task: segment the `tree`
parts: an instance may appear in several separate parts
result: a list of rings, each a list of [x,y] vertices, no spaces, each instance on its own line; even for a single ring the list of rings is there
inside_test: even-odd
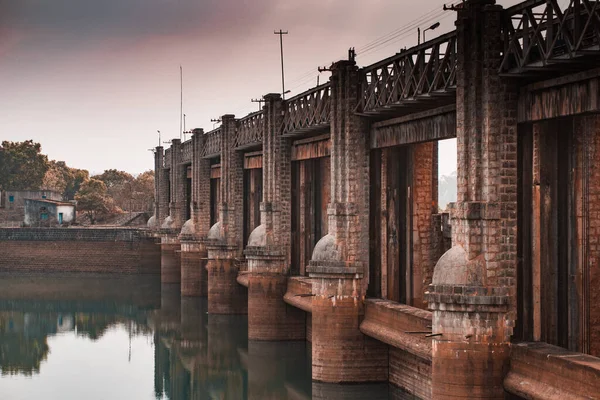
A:
[[[137,176],[134,181],[131,195],[134,209],[138,211],[142,211],[151,213],[153,211],[154,203],[154,171],[150,170]]]
[[[0,150],[0,190],[26,190],[28,189],[37,190],[41,187],[43,179],[48,169],[48,159],[46,155],[41,154],[41,145],[30,140],[22,142],[17,142],[3,141]]]
[[[98,216],[109,213],[114,210],[114,203],[107,193],[107,188],[104,182],[92,178],[83,183],[75,196],[78,209],[83,212],[89,217],[91,224],[95,224],[97,220]]]
[[[105,183],[107,187],[108,195],[114,200],[115,204],[122,209],[130,209],[131,203],[132,182],[134,181],[134,177],[130,174],[126,172],[114,169],[104,170],[102,174],[93,176],[92,178],[97,179]]]
[[[104,170],[106,171],[99,175],[92,176],[92,178],[100,180],[104,182],[108,190],[122,185],[126,183],[134,180],[134,177],[130,174],[124,171],[120,171],[115,169]]]
[[[53,160],[49,162],[49,167],[44,177],[42,185],[42,189],[51,190],[61,193],[64,199],[72,200],[83,182],[89,179],[89,175],[88,171],[69,167],[62,161],[55,161]]]

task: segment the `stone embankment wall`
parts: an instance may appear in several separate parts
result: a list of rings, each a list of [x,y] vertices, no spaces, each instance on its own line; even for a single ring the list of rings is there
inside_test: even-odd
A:
[[[74,228],[0,228],[0,272],[83,272],[137,274],[160,274],[160,247],[156,243],[156,239],[142,230],[132,229]]]

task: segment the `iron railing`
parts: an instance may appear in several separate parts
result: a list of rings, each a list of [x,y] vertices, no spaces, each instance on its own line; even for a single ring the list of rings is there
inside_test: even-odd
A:
[[[328,82],[291,98],[285,101],[285,112],[283,126],[283,134],[299,133],[328,126],[330,123],[330,100],[331,90],[330,83]]]
[[[191,138],[190,140],[183,142],[181,146],[181,162],[184,163],[190,163],[192,162],[193,154],[193,142]]]
[[[209,157],[213,156],[220,155],[221,149],[221,128],[217,128],[205,134],[206,138],[201,153],[201,157]]]
[[[234,139],[234,148],[245,147],[262,144],[264,123],[264,111],[259,111],[250,114],[238,121],[237,128]]]
[[[530,0],[506,9],[503,28],[504,42],[504,53],[499,72],[507,74],[522,74],[528,71],[546,68],[552,65],[560,65],[566,62],[591,53],[600,54],[600,2],[592,0],[570,0],[568,5],[560,6],[557,0]]]
[[[362,69],[362,92],[357,111],[368,114],[412,102],[421,98],[451,93],[456,89],[456,67],[457,59],[456,32],[453,31],[376,63]]]
[[[172,159],[172,148],[169,148],[165,150],[163,162],[164,162],[163,167],[165,168],[169,168],[171,167]]]

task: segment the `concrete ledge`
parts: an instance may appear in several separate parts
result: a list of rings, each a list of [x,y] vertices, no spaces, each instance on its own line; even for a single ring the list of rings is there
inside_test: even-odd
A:
[[[367,299],[365,303],[365,317],[360,326],[361,333],[394,347],[405,351],[430,363],[432,359],[432,339],[425,336],[431,331],[432,317],[431,312],[386,300],[376,299]]]
[[[287,292],[284,296],[284,301],[288,304],[300,309],[308,313],[312,313],[312,296],[307,296],[312,294],[312,282],[310,278],[302,277],[290,277],[288,280]]]
[[[550,398],[573,399],[588,399],[600,392],[600,358],[570,351],[544,343],[522,343],[511,345],[511,356],[510,369],[504,381],[504,387],[506,391],[526,399],[546,399]]]
[[[247,288],[249,284],[249,275],[247,272],[243,271],[239,273],[238,274],[237,279],[236,279],[239,284]]]

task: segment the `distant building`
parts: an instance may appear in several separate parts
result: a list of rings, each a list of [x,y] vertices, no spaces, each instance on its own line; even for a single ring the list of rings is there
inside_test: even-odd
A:
[[[69,225],[75,222],[76,216],[76,208],[73,203],[44,199],[24,199],[24,226],[52,226]]]
[[[38,199],[42,200],[44,199],[58,201],[62,201],[63,197],[61,193],[49,190],[7,190],[0,193],[0,206],[10,210],[15,210],[22,209],[25,204],[25,199]]]

